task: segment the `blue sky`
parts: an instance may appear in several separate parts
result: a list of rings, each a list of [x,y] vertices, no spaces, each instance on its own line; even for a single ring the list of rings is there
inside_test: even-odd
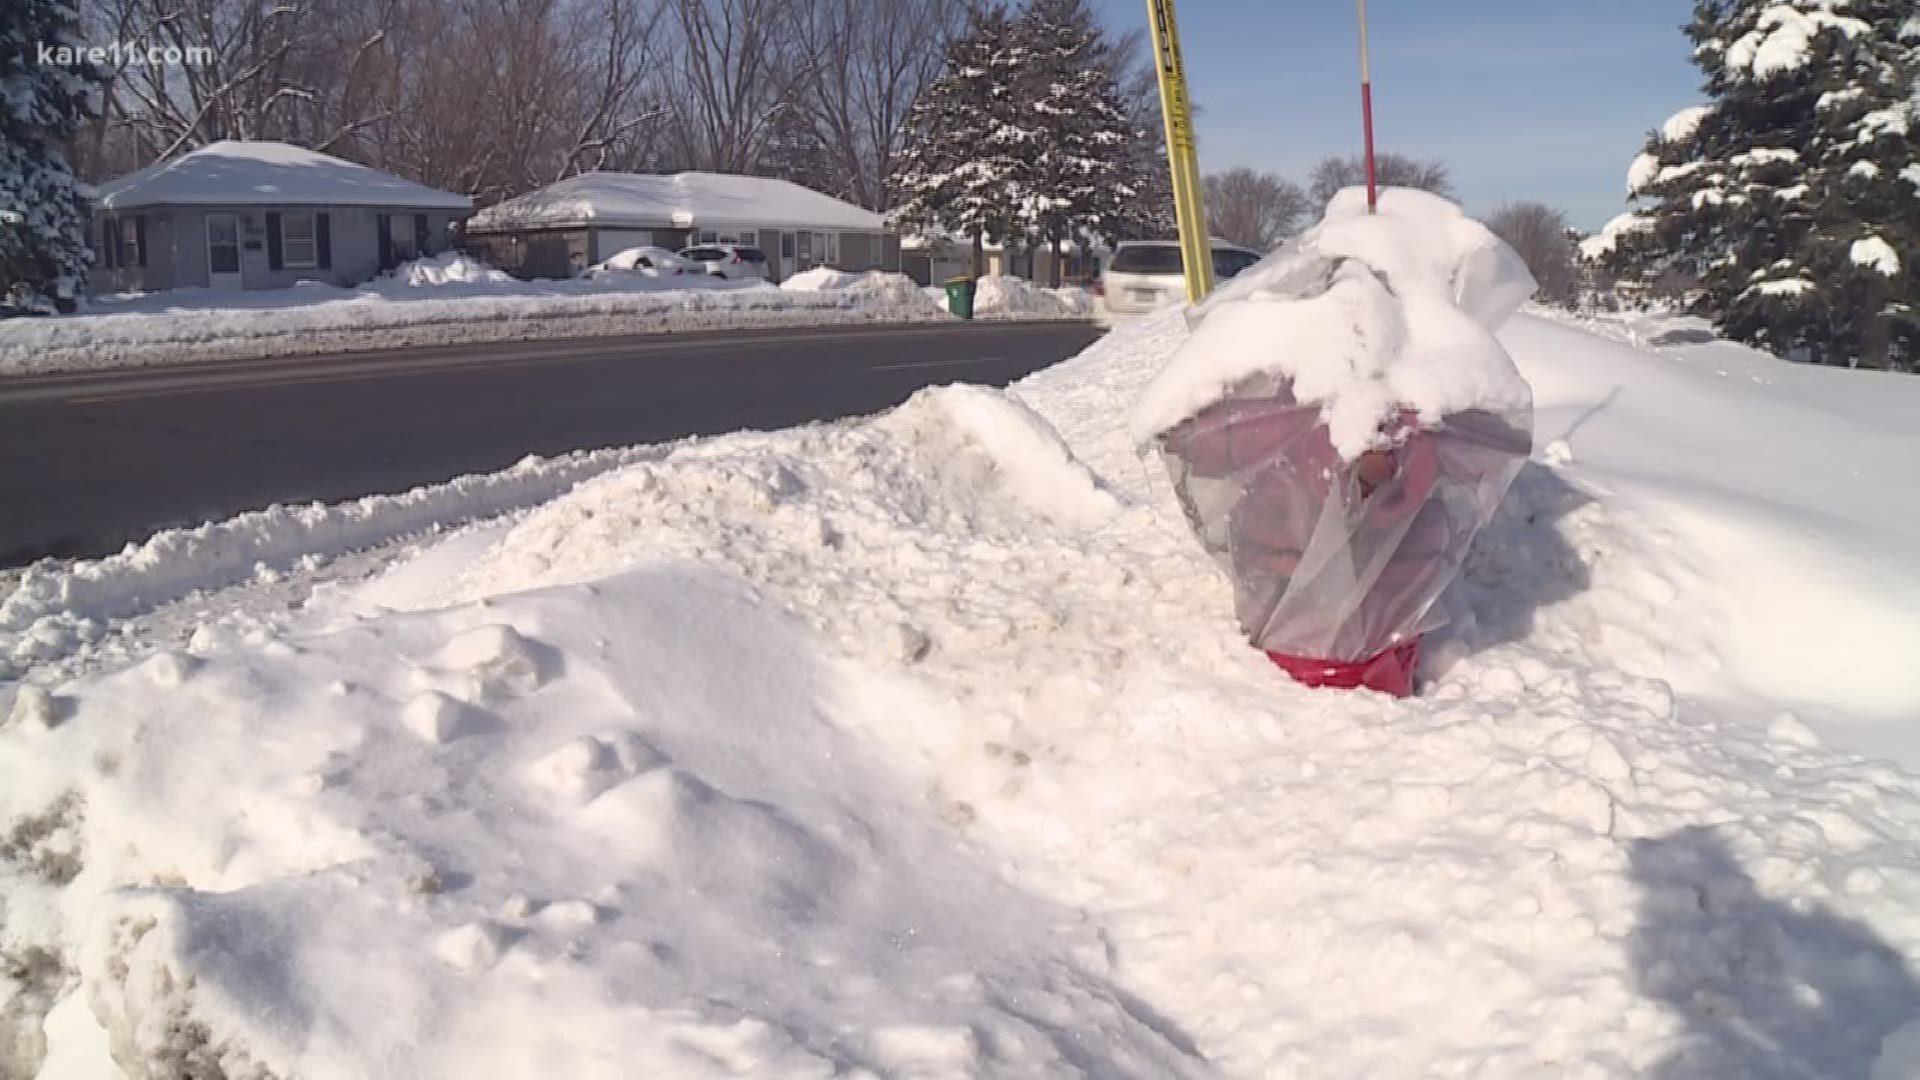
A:
[[[1479,213],[1512,199],[1538,199],[1565,210],[1576,225],[1593,229],[1622,209],[1624,176],[1646,133],[1679,108],[1700,100],[1698,72],[1687,60],[1689,45],[1679,28],[1692,11],[1687,0],[1371,0],[1377,138],[1381,148],[1447,160],[1469,211]],[[1353,0],[1177,0],[1183,49],[1200,118],[1202,169],[1208,173],[1242,165],[1275,171],[1303,181],[1315,160],[1360,148],[1357,42]],[[1116,29],[1145,25],[1146,0],[1092,0]]]

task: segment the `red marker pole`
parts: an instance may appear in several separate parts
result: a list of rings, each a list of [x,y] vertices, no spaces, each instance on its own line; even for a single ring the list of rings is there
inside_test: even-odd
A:
[[[1361,68],[1361,90],[1365,151],[1365,165],[1369,213],[1375,212],[1377,205],[1376,159],[1375,155],[1367,11],[1366,0],[1358,0],[1359,32]]]

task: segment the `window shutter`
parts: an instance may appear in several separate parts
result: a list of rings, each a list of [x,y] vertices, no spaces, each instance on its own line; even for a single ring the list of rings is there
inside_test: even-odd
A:
[[[392,269],[396,263],[392,242],[392,215],[380,212],[376,217],[377,259],[382,271]]]
[[[270,212],[266,215],[269,268],[276,271],[284,269],[283,245],[281,223],[281,214]]]
[[[323,212],[315,214],[314,225],[317,269],[330,269],[332,265],[331,253],[330,214]]]
[[[148,239],[145,215],[137,215],[134,219],[135,225],[138,266],[145,269],[149,261],[148,250]]]
[[[120,266],[120,237],[117,217],[102,218],[103,233],[102,240],[106,268],[117,270]]]
[[[418,256],[424,257],[432,253],[430,249],[430,241],[429,220],[427,215],[423,213],[414,214],[415,249]]]

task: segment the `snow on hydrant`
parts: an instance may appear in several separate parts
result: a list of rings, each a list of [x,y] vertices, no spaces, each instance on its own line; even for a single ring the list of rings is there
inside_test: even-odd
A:
[[[1238,623],[1253,644],[1302,684],[1411,694],[1422,636],[1441,625],[1438,598],[1460,569],[1474,535],[1488,522],[1531,450],[1532,392],[1494,333],[1533,293],[1536,284],[1515,252],[1445,199],[1412,190],[1386,189],[1374,214],[1357,188],[1335,198],[1323,222],[1189,311],[1190,334],[1142,396],[1133,417],[1133,434],[1162,457],[1191,528],[1232,579]]]

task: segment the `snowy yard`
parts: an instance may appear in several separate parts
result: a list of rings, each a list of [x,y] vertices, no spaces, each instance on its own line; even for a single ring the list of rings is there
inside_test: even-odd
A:
[[[1157,463],[1138,455],[1127,414],[1189,328],[1173,311],[1134,324],[1008,391],[937,388],[880,417],[564,461],[339,509],[281,509],[156,540],[99,563],[34,567],[0,605],[0,643],[22,677],[0,743],[0,1075],[56,1080],[164,1077],[1177,1077],[1920,1077],[1920,613],[1920,491],[1909,481],[1920,380],[1787,364],[1667,318],[1585,320],[1533,311],[1500,333],[1535,393],[1537,449],[1454,589],[1417,698],[1302,690],[1238,637],[1228,584],[1192,538]],[[439,543],[390,543],[431,525],[509,512]],[[770,297],[772,290],[713,290],[659,302]]]
[[[443,256],[407,264],[391,275],[350,290],[314,282],[283,290],[230,291],[182,290],[96,299],[88,312],[75,316],[0,321],[0,376],[266,356],[309,354],[420,345],[843,323],[940,321],[948,317],[941,301],[899,274],[808,271],[777,287],[760,281],[729,281],[699,276],[661,277],[622,274],[611,278],[521,282],[462,256]],[[992,318],[1082,318],[1091,308],[1065,291],[1041,290],[1021,283],[983,291],[980,316]]]

